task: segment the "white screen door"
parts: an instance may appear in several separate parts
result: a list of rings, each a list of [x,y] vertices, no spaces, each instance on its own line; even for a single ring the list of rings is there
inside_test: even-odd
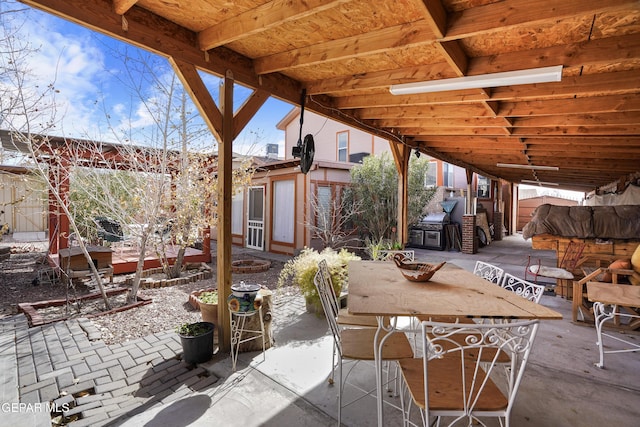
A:
[[[260,250],[264,250],[264,187],[259,186],[249,188],[247,226],[247,238],[246,247]]]

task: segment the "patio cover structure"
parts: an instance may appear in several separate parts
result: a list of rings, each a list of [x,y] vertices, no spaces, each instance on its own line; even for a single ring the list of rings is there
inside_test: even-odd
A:
[[[270,95],[297,105],[305,88],[307,109],[389,139],[400,176],[399,230],[406,242],[407,162],[412,151],[418,151],[465,168],[469,185],[473,173],[512,183],[531,182],[586,192],[638,171],[640,148],[640,6],[639,0],[502,0],[310,0],[303,2],[280,0],[192,0],[188,1],[142,0],[26,0],[22,2],[167,57],[182,80],[220,144],[219,169],[221,184],[218,235],[218,284],[223,300],[231,289],[231,158],[233,140]],[[558,82],[489,87],[404,95],[391,95],[390,85],[537,68],[562,65],[562,80]],[[219,107],[215,104],[197,71],[212,73],[224,78]],[[232,110],[234,81],[255,90],[238,112]],[[220,310],[221,325],[228,325],[227,311]],[[221,347],[228,347],[229,337],[225,330]]]

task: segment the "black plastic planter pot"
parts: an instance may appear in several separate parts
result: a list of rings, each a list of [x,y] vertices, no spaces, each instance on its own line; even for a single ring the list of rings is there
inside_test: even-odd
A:
[[[183,350],[183,359],[186,363],[193,364],[202,363],[211,359],[213,352],[213,335],[215,327],[213,323],[207,322],[199,322],[198,324],[207,326],[207,331],[203,334],[196,336],[188,336],[179,334]]]

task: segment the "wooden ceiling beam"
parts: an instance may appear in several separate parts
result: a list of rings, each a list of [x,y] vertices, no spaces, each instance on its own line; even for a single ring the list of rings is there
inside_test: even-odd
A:
[[[234,117],[234,134],[233,139],[235,139],[259,110],[262,105],[269,99],[269,93],[264,90],[255,90],[252,94],[238,110]]]
[[[440,0],[415,0],[416,7],[422,10],[424,19],[437,39],[441,39],[446,35],[447,27],[447,12]]]
[[[637,70],[563,77],[561,82],[515,86],[506,86],[493,89],[490,99],[515,101],[571,98],[577,96],[583,97],[609,95],[618,95],[640,93],[639,74]]]
[[[620,168],[615,171],[611,171],[611,160],[599,158],[594,158],[587,162],[585,162],[583,157],[566,156],[565,157],[557,159],[554,163],[559,165],[560,171],[570,170],[575,174],[574,170],[585,170],[600,171],[620,174],[620,169],[631,169],[631,171],[637,171],[637,159],[628,159],[616,160],[617,165],[619,161]],[[532,160],[534,164],[541,164],[548,159],[546,156],[532,156]]]
[[[513,121],[513,127],[538,127],[561,126],[594,126],[637,125],[640,121],[640,111],[631,111],[627,112],[616,112],[596,114],[585,114],[565,115],[538,117],[525,117],[515,118]]]
[[[602,127],[607,126],[618,127],[627,125],[636,126],[640,121],[640,111],[624,112],[604,113],[596,115],[586,114],[528,117],[514,118],[512,124],[505,126],[515,128],[536,128],[579,127]],[[478,127],[505,127],[504,117],[476,117],[458,118],[442,117],[414,118],[402,117],[400,118],[386,118],[374,120],[374,124],[384,127],[404,128],[411,127]]]
[[[469,65],[469,58],[459,42],[454,40],[455,41],[444,41],[436,44],[439,48],[446,61],[459,77],[466,75]]]
[[[220,143],[223,141],[223,118],[222,113],[216,104],[193,64],[191,64],[175,58],[170,58],[170,62],[173,67],[175,72],[182,82],[185,89],[190,95],[190,96],[208,127]]]
[[[541,150],[528,150],[528,156],[540,156],[548,158],[565,159],[565,158],[586,159],[598,159],[621,160],[629,160],[630,156],[637,159],[640,154],[640,150],[613,151],[609,150],[603,151],[598,151],[595,148],[590,151],[585,151],[578,156],[576,155],[572,156],[568,155],[566,150],[559,151]]]
[[[423,21],[415,21],[354,36],[326,42],[254,59],[254,67],[257,74],[265,74],[285,70],[311,66],[323,63],[342,61],[384,52],[410,45],[415,46],[434,43],[435,38],[429,26]]]
[[[571,66],[603,65],[611,63],[631,61],[640,56],[640,38],[635,34],[625,36],[613,37],[586,42],[479,57],[470,59],[465,75],[478,75],[556,65]],[[309,94],[345,92],[350,90],[373,89],[387,89],[394,84],[452,78],[460,75],[451,71],[449,61],[425,66],[416,66],[400,69],[381,71],[371,73],[345,76],[310,82],[306,85]],[[521,97],[526,94],[525,89],[534,88],[536,96],[561,96],[569,90],[586,90],[577,85],[576,77],[563,76],[563,82],[532,85],[505,87],[495,89],[496,95],[504,97],[517,95],[516,91],[520,91]],[[558,88],[559,94],[548,90],[548,84]],[[583,85],[589,84],[589,74],[584,81]],[[596,90],[606,89],[606,87],[600,87]]]
[[[472,58],[469,64],[469,75],[477,75],[498,72],[559,65],[566,67],[601,66],[606,66],[612,63],[632,61],[640,55],[640,39],[637,34],[610,37],[563,45],[559,45],[523,51],[504,52],[498,55],[491,55]]]
[[[490,117],[490,112],[482,106],[475,104],[445,104],[443,105],[407,106],[379,107],[373,107],[362,108],[357,111],[358,118],[367,119],[386,119],[407,118],[405,119],[452,118],[485,117]]]
[[[273,0],[255,8],[201,31],[198,35],[198,42],[201,50],[209,50],[268,30],[284,23],[300,19],[335,7],[349,0],[308,0],[303,2],[286,0]]]
[[[522,138],[528,147],[540,145],[559,146],[567,146],[578,147],[580,152],[583,148],[593,146],[597,148],[600,147],[607,147],[607,149],[614,147],[639,147],[637,139],[638,138],[626,136],[606,136],[608,137],[594,136],[564,137],[533,137]]]
[[[446,128],[457,127],[505,127],[504,118],[500,117],[496,118],[492,117],[473,117],[469,118],[435,118],[411,119],[407,118],[389,119],[378,119],[374,123],[382,127],[404,128],[421,127],[441,127]]]
[[[421,0],[415,3],[422,10],[424,19],[430,27],[438,40],[436,45],[444,58],[458,76],[465,76],[468,66],[468,57],[460,43],[456,40],[440,41],[446,35],[448,20],[447,12],[440,0],[435,0],[427,1]]]
[[[514,128],[512,132],[513,136],[544,135],[577,135],[575,136],[584,135],[640,135],[640,124],[633,125],[599,126],[584,126],[576,127],[558,126],[553,128],[531,127]]]
[[[466,127],[450,128],[428,127],[411,127],[409,128],[402,128],[401,133],[408,137],[415,137],[421,135],[454,135],[467,136],[482,135],[505,136],[510,134],[501,127],[496,128],[492,127]]]
[[[132,6],[136,4],[138,0],[113,0],[113,8],[116,13],[120,15],[124,15]]]
[[[325,79],[306,83],[307,92],[311,95],[320,94],[330,94],[352,90],[367,89],[381,89],[381,91],[388,92],[389,88],[392,84],[396,84],[405,83],[409,77],[414,81],[435,80],[445,78],[452,78],[457,76],[446,61],[426,66],[417,66],[396,70],[387,70],[356,75],[351,75]]]
[[[390,128],[399,129],[400,133],[408,137],[450,135],[472,136],[475,135],[488,135],[501,136],[510,135],[515,137],[548,136],[556,135],[561,136],[573,135],[576,136],[591,135],[610,136],[629,136],[640,135],[640,125],[629,125],[625,126],[608,126],[604,127],[600,126],[564,127],[559,126],[552,128],[514,128],[509,132],[505,132],[505,128],[501,127],[421,127]]]
[[[591,114],[611,112],[636,111],[640,111],[640,97],[632,95],[614,95],[610,96],[599,96],[580,98],[538,101],[510,102],[503,102],[500,106],[500,115],[510,117],[545,116],[551,116],[575,114]]]
[[[468,90],[452,92],[443,92],[415,95],[396,96],[391,94],[364,95],[338,98],[335,101],[336,108],[345,109],[350,109],[370,107],[375,106],[380,107],[403,106],[416,106],[434,104],[458,104],[462,102],[477,102],[486,100],[487,96],[484,91],[473,89]]]
[[[555,0],[540,0],[533,2],[529,0],[506,0],[463,10],[449,15],[448,27],[445,39],[456,39],[465,38],[497,30],[521,25],[552,21],[556,22],[561,19],[577,16],[593,14],[637,7],[637,0],[609,0],[605,2],[598,0],[587,0],[559,2]]]

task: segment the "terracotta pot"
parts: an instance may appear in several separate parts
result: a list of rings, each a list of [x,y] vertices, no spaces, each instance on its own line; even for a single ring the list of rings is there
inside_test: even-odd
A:
[[[203,321],[212,323],[217,324],[218,322],[218,304],[210,304],[199,301],[199,305],[202,316]]]

